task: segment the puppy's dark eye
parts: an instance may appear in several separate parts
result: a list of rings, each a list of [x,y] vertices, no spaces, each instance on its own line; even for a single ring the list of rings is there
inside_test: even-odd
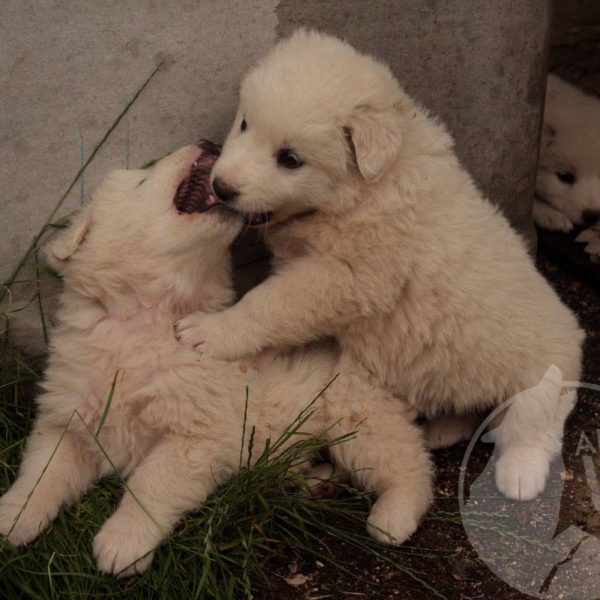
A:
[[[301,167],[304,163],[294,152],[289,149],[284,148],[279,150],[277,154],[277,163],[282,166],[288,169],[295,169]]]
[[[241,132],[242,132],[246,131],[247,127],[247,123],[244,117],[241,122],[241,127],[240,125]]]
[[[141,186],[146,180],[148,178],[144,178],[142,179],[138,182],[137,187]]]
[[[576,180],[575,176],[572,172],[566,171],[558,171],[560,172],[556,172],[556,175],[559,180],[564,183],[568,185],[572,185],[574,184]]]

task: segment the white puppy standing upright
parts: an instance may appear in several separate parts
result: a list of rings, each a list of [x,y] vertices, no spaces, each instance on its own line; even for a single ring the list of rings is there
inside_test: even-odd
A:
[[[336,335],[342,348],[339,370],[344,373],[360,363],[388,388],[426,416],[466,415],[495,405],[538,383],[551,365],[557,365],[566,380],[579,379],[583,335],[576,320],[536,270],[523,243],[500,212],[484,198],[454,155],[452,139],[443,127],[405,94],[387,67],[337,39],[319,33],[300,31],[274,48],[242,82],[238,113],[213,173],[213,189],[233,210],[265,213],[271,224],[266,237],[275,257],[275,274],[232,307],[216,315],[192,315],[179,321],[176,332],[182,342],[206,354],[231,359],[268,347],[300,344],[323,335]],[[552,458],[561,450],[563,424],[575,401],[574,391],[561,396],[531,393],[519,396],[494,434],[501,451],[495,475],[499,489],[511,498],[529,499],[542,492]]]
[[[239,470],[242,449],[246,463],[247,447],[241,448],[247,385],[249,390],[248,428],[255,426],[254,447],[261,450],[268,439],[277,440],[295,418],[334,377],[338,351],[327,347],[304,348],[276,360],[261,373],[236,364],[199,356],[174,341],[173,320],[194,310],[213,311],[225,308],[233,299],[228,247],[243,225],[240,215],[220,206],[209,192],[209,175],[215,156],[193,145],[167,156],[149,170],[116,171],[107,178],[90,203],[48,247],[49,262],[65,276],[58,326],[52,335],[51,350],[34,428],[26,446],[18,478],[0,500],[0,532],[16,544],[30,543],[55,518],[61,507],[77,500],[99,478],[112,472],[113,466],[129,481],[120,505],[95,538],[94,551],[100,570],[122,575],[143,571],[151,561],[155,549],[187,511],[199,507],[212,490]],[[400,543],[414,532],[431,499],[431,466],[418,429],[404,418],[395,399],[381,389],[373,392],[373,385],[356,370],[339,377],[314,405],[315,414],[302,425],[302,436],[308,434],[330,439],[355,431],[355,437],[332,448],[332,458],[341,469],[352,471],[357,484],[379,494],[368,520],[369,533],[383,542]],[[104,412],[116,373],[114,393],[108,412]],[[99,450],[94,433],[111,461]]]
[[[594,225],[600,218],[600,99],[587,94],[553,74],[549,74],[547,85],[543,132],[536,186],[537,199],[534,205],[534,218],[537,225],[548,230],[569,231],[576,225]]]

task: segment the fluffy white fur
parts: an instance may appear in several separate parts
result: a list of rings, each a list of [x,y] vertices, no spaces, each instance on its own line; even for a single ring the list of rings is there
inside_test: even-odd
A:
[[[569,231],[576,225],[593,225],[600,217],[600,99],[585,93],[551,73],[547,81],[547,88],[542,141],[536,187],[537,197],[534,206],[534,218],[537,225],[548,230]],[[561,181],[565,174],[572,174],[573,181]]]
[[[557,365],[565,379],[578,380],[583,336],[575,318],[536,270],[522,241],[499,211],[484,198],[454,155],[452,139],[443,126],[404,93],[388,68],[337,39],[319,33],[300,31],[277,45],[242,82],[238,113],[212,175],[238,193],[229,206],[240,211],[271,211],[271,223],[266,235],[275,259],[275,274],[229,309],[214,315],[194,314],[179,321],[177,328],[181,341],[207,355],[231,359],[269,347],[301,344],[324,335],[336,335],[342,348],[341,373],[359,365],[415,409],[428,416],[465,415],[493,406],[539,382],[550,365]],[[514,403],[494,436],[502,451],[495,477],[500,490],[511,498],[531,499],[542,490],[551,459],[560,451],[564,420],[574,404],[574,392],[559,396],[527,394]],[[276,160],[284,148],[304,162],[299,168],[287,169]],[[439,434],[439,423],[432,444],[449,440]]]
[[[63,505],[74,502],[98,479],[113,470],[94,440],[116,374],[115,394],[97,439],[129,485],[117,510],[94,539],[94,552],[100,570],[122,575],[143,571],[151,561],[154,550],[187,511],[199,507],[215,487],[236,473],[239,462],[246,385],[250,390],[247,428],[256,427],[255,447],[261,448],[268,437],[276,439],[336,373],[337,353],[333,348],[316,347],[277,358],[261,373],[238,364],[203,357],[177,343],[172,331],[175,319],[196,310],[211,312],[225,308],[232,300],[228,246],[242,226],[240,219],[214,209],[206,213],[178,214],[171,200],[200,151],[193,146],[181,149],[147,170],[117,171],[108,177],[89,204],[48,248],[50,263],[63,273],[65,285],[59,314],[60,324],[53,333],[50,357],[33,431],[28,441],[18,478],[0,501],[0,531],[16,544],[27,544],[49,525]],[[316,414],[301,428],[306,432],[330,438],[359,429],[355,438],[332,449],[332,458],[340,469],[354,471],[356,483],[379,494],[368,520],[369,532],[383,542],[400,543],[413,533],[431,498],[431,466],[418,429],[403,418],[396,400],[355,370],[338,378],[316,404]]]

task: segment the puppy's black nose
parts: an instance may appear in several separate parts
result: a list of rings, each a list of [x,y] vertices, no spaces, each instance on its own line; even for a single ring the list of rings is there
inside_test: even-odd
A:
[[[226,184],[219,178],[215,177],[212,184],[215,195],[223,202],[230,202],[234,200],[240,194],[236,189],[231,187]]]
[[[584,210],[582,214],[582,219],[585,225],[591,226],[597,223],[600,219],[600,211],[592,210]]]

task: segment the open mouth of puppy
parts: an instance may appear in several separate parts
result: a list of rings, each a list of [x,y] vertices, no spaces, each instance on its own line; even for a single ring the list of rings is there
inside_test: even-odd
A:
[[[202,151],[192,165],[189,172],[178,187],[173,200],[175,207],[180,214],[202,213],[215,208],[219,206],[219,201],[213,193],[210,181],[210,175],[214,164],[220,153],[220,149],[214,144],[205,140],[201,140],[198,145]]]
[[[210,180],[211,171],[220,153],[220,147],[207,140],[201,140],[196,144],[201,148],[202,152],[192,165],[188,174],[178,186],[173,202],[177,211],[181,214],[203,213],[213,209],[230,216],[240,218],[249,226],[259,226],[269,221],[269,213],[247,213],[236,210],[221,202],[213,192]]]

